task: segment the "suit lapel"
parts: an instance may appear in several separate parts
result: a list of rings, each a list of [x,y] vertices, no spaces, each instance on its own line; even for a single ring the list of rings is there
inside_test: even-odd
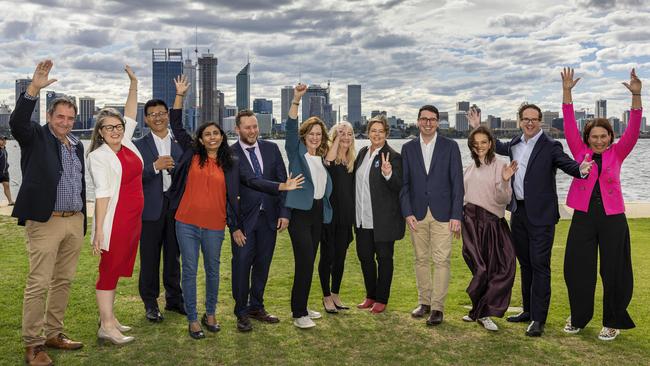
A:
[[[542,146],[546,141],[547,137],[543,132],[542,133],[536,142],[534,146],[528,161],[528,167],[530,167],[531,163],[535,158],[542,148]]]
[[[415,154],[421,168],[425,173],[426,175],[425,163],[424,161],[420,138],[418,137],[416,140],[412,140],[415,142],[414,145]]]
[[[443,149],[443,144],[444,144],[443,140],[438,137],[440,136],[436,136],[436,143],[432,154],[432,158],[430,164],[428,175],[432,174],[432,173],[437,162],[442,149]]]
[[[154,162],[159,156],[159,154],[156,146],[154,141],[153,134],[151,131],[150,133],[145,136],[145,142],[149,149],[151,153],[154,157]]]

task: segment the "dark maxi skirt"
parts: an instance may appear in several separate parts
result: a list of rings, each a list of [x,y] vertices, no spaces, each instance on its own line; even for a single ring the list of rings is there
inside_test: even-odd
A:
[[[472,302],[472,308],[468,315],[473,319],[491,316],[502,317],[509,305],[516,267],[516,258],[510,230],[505,219],[499,217],[477,205],[468,203],[464,207],[464,221],[462,227],[462,235],[463,241],[462,254],[473,276],[466,290]]]

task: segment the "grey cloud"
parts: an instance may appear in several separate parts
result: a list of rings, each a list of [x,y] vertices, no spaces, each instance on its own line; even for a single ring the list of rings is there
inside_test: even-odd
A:
[[[408,2],[405,0],[389,0],[377,6],[380,8],[386,10],[391,9],[399,5]]]
[[[582,6],[591,8],[608,9],[618,6],[626,6],[635,7],[643,5],[643,0],[575,0],[576,4],[578,7]]]
[[[650,41],[650,31],[646,30],[634,30],[632,31],[622,31],[617,33],[615,37],[618,41],[623,42]]]
[[[392,34],[386,34],[382,35],[376,35],[370,36],[367,40],[362,43],[362,46],[368,49],[384,49],[402,47],[415,45],[415,41],[412,37],[404,35]]]
[[[8,21],[3,24],[1,34],[6,38],[11,39],[22,38],[20,37],[29,30],[31,26],[29,22],[19,21]]]
[[[99,48],[110,45],[112,41],[110,33],[108,30],[90,29],[79,29],[66,39],[74,44],[75,44],[93,48]]]
[[[341,46],[348,45],[353,42],[353,38],[351,33],[347,32],[344,33],[339,35],[334,38],[329,44],[331,46]]]
[[[539,29],[543,24],[549,20],[548,17],[536,14],[524,15],[526,14],[505,14],[494,18],[490,18],[487,22],[489,26],[494,27],[502,27],[514,29],[528,28],[532,28]]]
[[[112,73],[121,71],[124,61],[124,60],[111,54],[93,54],[91,55],[84,55],[72,60],[70,64],[72,69],[107,72]],[[134,72],[138,73],[136,68]]]

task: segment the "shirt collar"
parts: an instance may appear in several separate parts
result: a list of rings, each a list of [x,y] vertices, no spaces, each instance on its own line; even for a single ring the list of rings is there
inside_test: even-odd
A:
[[[421,135],[419,136],[420,144],[424,146],[432,146],[432,144],[435,144],[438,135],[437,134],[437,130],[432,139],[428,144],[424,142]]]
[[[528,140],[526,140],[524,135],[523,133],[520,139],[522,143],[527,144],[531,144],[529,143],[535,144],[540,137],[543,133],[543,131],[541,128],[540,131],[532,138]]]
[[[257,139],[256,142],[252,145],[250,145],[246,143],[240,139],[238,139],[239,144],[241,145],[242,149],[246,150],[247,148],[254,147],[257,149],[259,149],[259,145]]]
[[[77,137],[70,133],[69,132],[66,136],[67,139],[70,144],[76,146],[79,142],[80,141]],[[53,136],[58,140],[59,140],[57,136],[55,134],[48,122],[48,129],[52,135]]]
[[[153,133],[152,134],[152,135],[154,139],[159,141],[164,142],[171,139],[171,135],[169,131],[169,129],[165,137],[161,138],[157,135]]]

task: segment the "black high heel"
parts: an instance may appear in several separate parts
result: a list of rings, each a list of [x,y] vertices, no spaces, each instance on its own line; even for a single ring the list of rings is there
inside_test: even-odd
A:
[[[201,322],[208,330],[209,331],[214,333],[220,331],[220,326],[217,322],[216,324],[216,319],[214,325],[210,325],[208,322],[208,318],[207,314],[204,314],[201,320]]]
[[[325,304],[324,299],[323,302],[323,306],[326,312],[331,314],[335,314],[339,312],[338,311],[336,307],[332,309],[333,308],[328,308]]]
[[[202,329],[200,329],[197,331],[192,331],[191,326],[191,324],[188,325],[188,330],[190,337],[192,337],[194,339],[200,339],[205,338],[205,335]]]

